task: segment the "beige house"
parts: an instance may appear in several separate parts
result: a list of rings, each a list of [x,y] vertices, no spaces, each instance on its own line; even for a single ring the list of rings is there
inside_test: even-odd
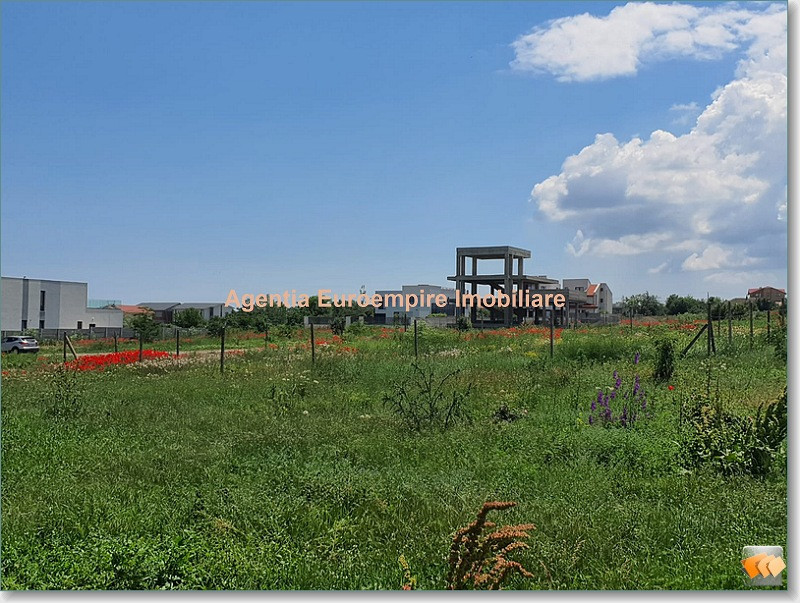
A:
[[[613,299],[613,295],[607,283],[592,284],[589,279],[564,279],[562,283],[562,287],[569,290],[584,293],[590,302],[582,307],[591,312],[606,314],[612,314]]]

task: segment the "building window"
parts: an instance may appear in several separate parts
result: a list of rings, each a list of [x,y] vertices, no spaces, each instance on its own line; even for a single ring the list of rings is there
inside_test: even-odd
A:
[[[83,322],[81,321],[77,321],[77,329],[82,329],[83,327]]]
[[[89,325],[89,329],[94,329],[96,326],[96,324],[94,323],[90,323]]]
[[[45,322],[44,320],[40,320],[39,323],[39,327],[40,329],[44,329],[45,327]]]
[[[40,310],[41,312],[45,311],[45,302],[46,292],[41,290],[40,295]]]
[[[601,304],[605,301],[604,300],[603,298],[600,298],[600,302]]]
[[[214,317],[214,309],[215,308],[211,307],[209,309],[209,317],[212,318]]]

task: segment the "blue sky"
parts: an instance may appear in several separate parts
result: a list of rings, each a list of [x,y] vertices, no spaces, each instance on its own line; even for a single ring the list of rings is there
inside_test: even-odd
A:
[[[748,286],[786,286],[786,183],[785,4],[631,5],[595,2],[477,3],[2,3],[2,274],[89,282],[90,297],[142,301],[224,300],[230,287],[246,292],[382,289],[415,283],[445,284],[454,267],[455,246],[511,244],[533,250],[527,273],[608,282],[616,297],[641,292],[743,296]]]

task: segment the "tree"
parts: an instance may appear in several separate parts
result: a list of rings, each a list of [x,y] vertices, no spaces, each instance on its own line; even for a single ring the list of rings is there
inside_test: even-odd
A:
[[[756,304],[756,308],[760,311],[765,311],[773,309],[773,304],[770,300],[762,298],[758,298]]]
[[[226,319],[222,317],[218,316],[214,316],[208,320],[206,324],[206,328],[209,334],[213,336],[221,336],[223,330],[226,326]]]
[[[133,330],[137,336],[148,342],[153,341],[159,333],[160,329],[159,325],[155,321],[151,312],[145,312],[126,316],[124,320],[125,326]]]
[[[205,321],[200,310],[196,308],[186,308],[186,309],[176,312],[173,321],[176,326],[183,328],[188,328],[199,327],[203,325]]]
[[[676,294],[671,294],[667,299],[665,305],[666,314],[675,315],[689,313],[702,313],[705,309],[705,302],[702,301],[691,296],[680,296]]]
[[[662,315],[665,311],[664,305],[658,300],[657,296],[649,294],[649,292],[646,292],[623,298],[623,307],[626,313],[633,311],[634,314],[647,316]]]

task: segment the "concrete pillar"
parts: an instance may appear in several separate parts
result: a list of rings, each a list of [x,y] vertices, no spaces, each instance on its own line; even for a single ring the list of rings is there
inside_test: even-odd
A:
[[[512,291],[512,277],[513,271],[512,258],[510,254],[506,252],[504,260],[504,291],[507,295],[511,295]],[[512,310],[510,306],[504,309],[504,325],[507,327],[511,326],[512,322]]]

